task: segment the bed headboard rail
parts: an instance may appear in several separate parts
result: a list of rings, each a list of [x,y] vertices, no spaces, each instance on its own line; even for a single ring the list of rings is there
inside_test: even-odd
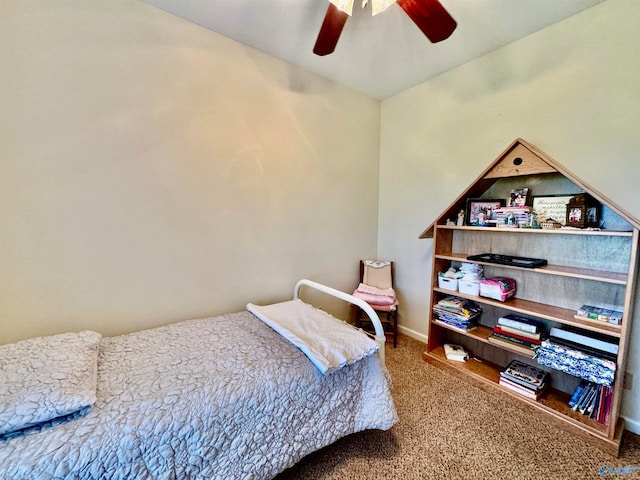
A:
[[[381,360],[384,365],[385,357],[385,343],[386,339],[384,333],[383,327],[377,314],[370,305],[363,300],[354,296],[328,286],[306,279],[301,279],[295,284],[293,299],[298,299],[300,290],[302,286],[307,286],[313,288],[322,292],[343,300],[349,303],[354,304],[361,308],[369,317],[373,325],[375,332],[375,341],[380,345],[379,354]]]

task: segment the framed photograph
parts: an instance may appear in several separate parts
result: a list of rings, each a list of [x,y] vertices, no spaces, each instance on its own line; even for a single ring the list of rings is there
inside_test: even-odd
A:
[[[599,202],[589,195],[585,193],[586,194],[578,194],[571,198],[567,205],[567,210],[566,225],[578,228],[585,228],[590,227],[594,228],[599,227],[600,219],[600,206]]]
[[[550,196],[536,196],[532,197],[532,209],[536,212],[538,222],[544,222],[545,220],[552,219],[558,222],[562,225],[566,225],[567,213],[567,205],[574,195],[552,195]]]
[[[529,189],[527,188],[519,188],[511,190],[510,196],[507,200],[507,206],[512,207],[523,207],[527,205]]]
[[[505,199],[481,199],[472,198],[467,199],[466,218],[466,225],[473,226],[496,226],[496,219],[495,210],[504,207],[506,203]]]

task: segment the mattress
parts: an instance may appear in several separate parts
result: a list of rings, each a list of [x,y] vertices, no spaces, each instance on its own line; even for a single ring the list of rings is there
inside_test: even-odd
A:
[[[66,420],[34,427],[0,440],[0,477],[13,479],[67,478],[100,479],[150,478],[159,479],[269,479],[291,466],[304,456],[352,433],[370,429],[389,429],[397,420],[387,371],[375,354],[326,375],[322,374],[301,351],[248,311],[188,321],[121,336],[101,339],[98,361],[96,401],[91,407]]]

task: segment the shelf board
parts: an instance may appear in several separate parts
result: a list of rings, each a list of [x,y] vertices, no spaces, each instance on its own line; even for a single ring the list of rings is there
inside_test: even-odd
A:
[[[632,237],[634,232],[630,231],[597,230],[575,229],[542,229],[520,228],[503,228],[491,227],[469,226],[441,225],[437,225],[437,229],[443,229],[475,231],[526,234],[579,235]]]
[[[492,329],[483,325],[479,325],[475,328],[468,331],[464,331],[450,326],[443,322],[439,322],[435,320],[432,320],[435,325],[474,339],[490,345],[497,348],[508,351],[512,353],[528,357],[533,359],[534,352],[529,353],[525,353],[515,348],[510,348],[509,345],[503,344],[498,345],[489,341],[488,337],[493,333]]]
[[[603,440],[610,441],[607,435],[608,426],[599,423],[595,420],[572,410],[568,405],[570,395],[552,388],[548,388],[537,401],[523,396],[498,384],[500,373],[504,368],[484,360],[470,360],[466,362],[455,362],[447,360],[442,345],[432,350],[424,353],[422,358],[426,361],[433,361],[436,365],[457,371],[461,373],[520,400],[537,409],[550,413],[565,423],[569,423]]]
[[[621,337],[622,326],[588,319],[577,319],[575,310],[562,308],[551,305],[515,298],[502,302],[485,297],[470,295],[456,291],[449,290],[438,287],[434,287],[432,291],[447,295],[452,295],[471,300],[478,303],[494,306],[515,312],[540,318],[596,332],[615,337]]]
[[[445,260],[478,264],[510,269],[514,269],[528,271],[533,271],[537,273],[590,280],[622,285],[626,285],[628,280],[628,275],[624,273],[597,270],[556,265],[546,265],[542,267],[534,268],[528,268],[471,260],[466,259],[468,254],[462,253],[452,253],[448,254],[436,254],[435,258]]]

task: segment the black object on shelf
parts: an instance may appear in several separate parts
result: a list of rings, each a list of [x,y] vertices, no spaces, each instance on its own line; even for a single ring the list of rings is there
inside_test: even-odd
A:
[[[491,253],[482,253],[484,254],[472,255],[467,256],[467,260],[484,262],[512,266],[528,268],[535,268],[543,266],[547,264],[547,260],[536,258],[514,256]]]

